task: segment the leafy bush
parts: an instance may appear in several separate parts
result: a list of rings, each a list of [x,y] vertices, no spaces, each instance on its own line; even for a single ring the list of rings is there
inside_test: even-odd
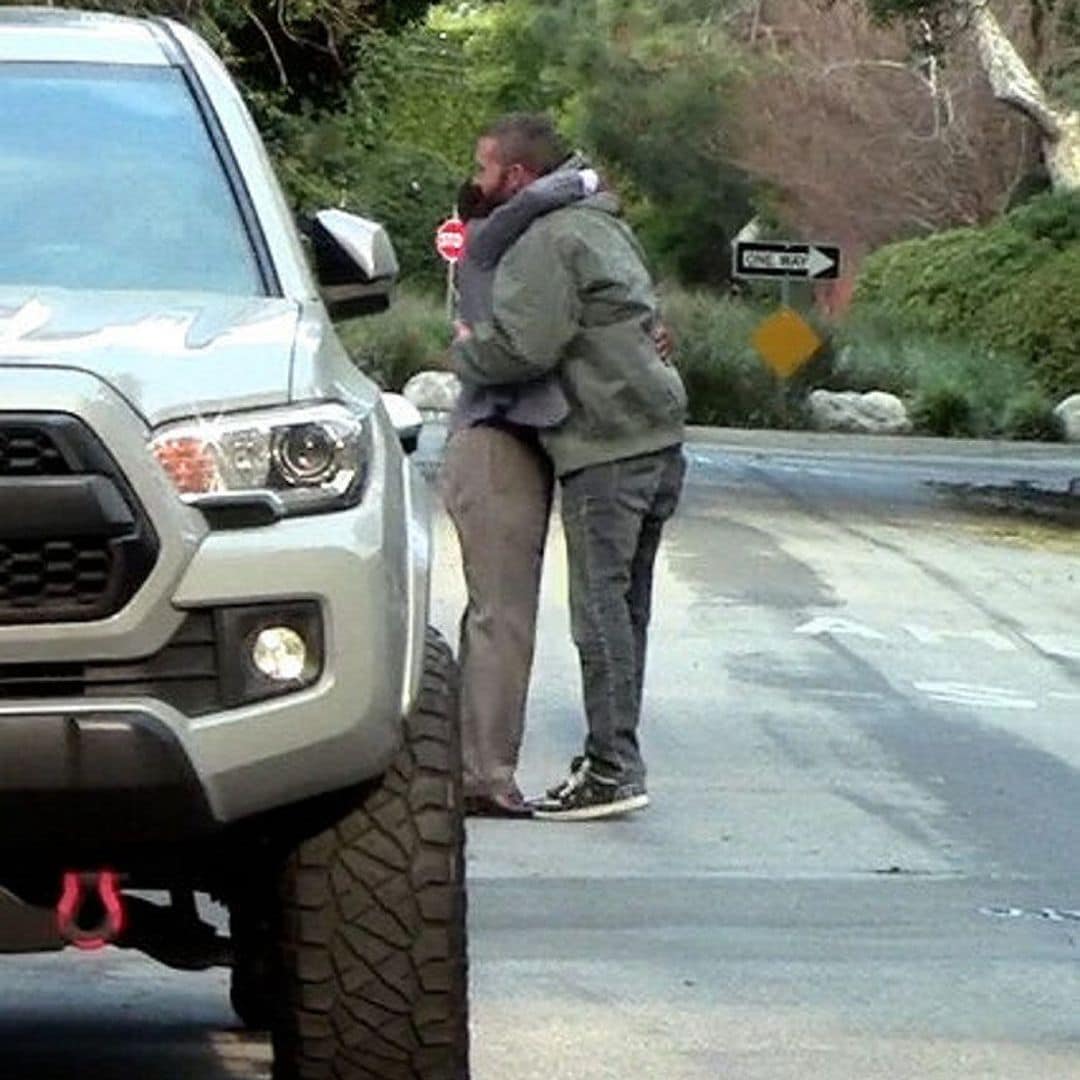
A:
[[[1047,241],[1056,249],[1063,250],[1080,243],[1080,199],[1074,195],[1053,195],[1034,198],[1012,212],[1007,219],[1012,228],[1036,240]]]
[[[1051,401],[1040,388],[1028,364],[1015,353],[998,353],[979,346],[900,331],[882,321],[864,318],[851,320],[841,331],[837,356],[819,385],[838,390],[885,389],[907,401],[916,430],[932,435],[1050,439],[1060,437]]]
[[[436,229],[452,208],[460,180],[445,160],[429,152],[391,144],[380,153],[372,156],[357,182],[355,204],[360,210],[384,224],[388,229],[402,267],[402,277],[415,286],[437,289],[446,281],[446,267],[435,251],[434,240]]]
[[[1057,400],[1080,390],[1080,242],[1048,257],[1031,272],[1019,278],[1008,292],[1002,294],[981,313],[978,329],[980,338],[1026,359],[1040,385]]]
[[[446,368],[451,331],[445,308],[426,294],[401,291],[388,312],[352,321],[344,325],[340,335],[354,362],[384,389],[399,391],[410,378],[419,371]]]
[[[912,400],[911,419],[917,430],[933,435],[944,436],[971,437],[979,434],[975,408],[966,387],[950,378],[926,383],[918,387]]]
[[[1059,417],[1055,415],[1053,402],[1038,389],[1032,388],[1021,391],[1009,401],[1004,411],[1001,431],[1007,438],[1023,440],[1058,441],[1064,438],[1063,424]]]
[[[910,392],[914,384],[903,340],[896,337],[889,329],[868,319],[845,326],[839,334],[835,353],[831,360],[819,374],[815,387],[836,391],[853,391],[863,393],[879,390],[903,397]]]
[[[445,278],[445,267],[433,248],[436,226],[451,210],[460,180],[454,168],[438,155],[423,149],[386,141],[376,149],[367,149],[354,126],[360,121],[351,113],[315,121],[280,118],[272,145],[279,171],[293,203],[306,213],[334,206],[371,217],[387,227],[399,258],[402,279],[421,288],[436,289]]]
[[[735,165],[736,89],[746,74],[742,52],[729,36],[728,20],[714,0],[504,0],[500,3],[442,3],[434,9],[433,21],[451,41],[460,34],[471,62],[461,69],[459,84],[486,93],[487,107],[464,112],[475,126],[500,111],[542,109],[553,113],[567,138],[592,155],[623,198],[629,216],[650,256],[683,281],[718,283],[730,278],[730,237],[753,215],[750,179]],[[427,96],[426,114],[438,113],[444,102]]]
[[[889,245],[866,260],[855,293],[856,310],[870,310],[910,328],[934,334],[960,333],[977,320],[986,306],[1008,292],[1023,275],[1032,273],[1051,252],[1049,245],[1010,229],[993,228],[982,230],[971,228],[947,231],[924,239]]]
[[[185,22],[204,35],[230,64],[249,97],[269,98],[291,111],[313,102],[322,107],[337,107],[364,59],[361,48],[364,38],[375,30],[396,31],[423,15],[430,5],[429,0],[398,0],[373,3],[369,0],[304,0],[286,5],[275,0],[253,0],[249,4],[230,0],[49,0],[48,6],[95,10],[138,16],[168,16]],[[0,6],[10,6],[22,0],[0,0]]]
[[[1047,394],[1059,398],[1080,388],[1080,211],[1080,193],[1039,196],[988,228],[956,230],[883,248],[866,261],[855,295],[855,316],[893,326],[894,331],[968,343],[999,356],[1010,354],[1023,362]]]
[[[800,395],[795,385],[782,383],[763,363],[750,343],[755,329],[767,312],[742,302],[703,291],[668,290],[663,302],[664,317],[677,341],[675,362],[686,384],[690,403],[690,421],[698,424],[743,427],[779,427],[802,426],[804,420]]]

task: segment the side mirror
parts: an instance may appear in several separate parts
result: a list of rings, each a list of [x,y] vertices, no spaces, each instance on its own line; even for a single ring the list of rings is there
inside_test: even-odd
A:
[[[398,260],[386,230],[374,221],[339,210],[319,211],[309,223],[307,230],[314,256],[316,272],[329,313],[334,320],[342,320],[380,312],[388,309],[399,270]]]
[[[410,401],[400,394],[385,392],[381,395],[383,403],[407,455],[413,453],[417,448],[424,421],[421,413]]]

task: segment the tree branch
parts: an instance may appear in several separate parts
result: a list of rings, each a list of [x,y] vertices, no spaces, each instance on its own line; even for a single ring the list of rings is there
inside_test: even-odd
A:
[[[321,17],[316,17],[316,22],[327,31],[329,42],[325,45],[313,39],[303,37],[295,33],[289,24],[288,17],[285,7],[285,0],[278,0],[276,12],[278,25],[284,35],[295,44],[302,48],[311,48],[317,51],[331,56],[336,62],[343,69],[331,26]]]
[[[1036,124],[1046,139],[1054,141],[1061,137],[1063,115],[1051,106],[1042,87],[1005,32],[988,5],[988,0],[963,0],[970,18],[981,62],[996,98],[1025,114]]]
[[[841,70],[871,67],[900,71],[911,76],[926,88],[932,100],[934,113],[933,130],[930,135],[916,135],[917,138],[932,141],[941,138],[943,128],[951,127],[954,117],[954,111],[951,95],[947,89],[943,90],[937,77],[936,66],[931,68],[932,74],[927,76],[903,62],[884,59],[859,59],[848,61],[839,61],[826,65],[822,72],[826,78]]]
[[[752,46],[756,45],[761,26],[763,13],[762,8],[763,5],[762,0],[756,0],[753,8],[751,25],[749,35],[749,44]]]
[[[911,68],[909,64],[903,62],[884,59],[854,59],[856,60],[834,62],[825,66],[822,73],[827,77],[840,70],[868,67],[878,67],[902,71],[909,74],[923,82],[927,82],[927,78]]]
[[[258,29],[266,42],[272,58],[276,66],[283,89],[292,89],[288,77],[287,72],[279,52],[268,29],[248,4],[244,3],[240,5],[245,13]]]

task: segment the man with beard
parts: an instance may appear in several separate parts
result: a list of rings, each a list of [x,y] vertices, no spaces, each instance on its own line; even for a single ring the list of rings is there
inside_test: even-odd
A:
[[[638,736],[654,564],[663,525],[677,507],[685,466],[681,448],[687,399],[680,378],[657,349],[658,306],[642,252],[611,193],[598,190],[537,216],[499,254],[491,283],[490,316],[458,320],[454,350],[454,364],[465,385],[497,393],[554,382],[566,400],[566,416],[556,424],[538,426],[538,440],[560,481],[569,573],[572,629],[580,657],[588,732],[583,753],[572,761],[568,776],[531,805],[535,816],[558,820],[583,820],[624,814],[649,804]],[[511,206],[546,176],[556,173],[566,155],[548,117],[515,113],[496,122],[481,135],[476,146],[476,187],[492,207]]]
[[[539,444],[538,431],[559,425],[569,412],[557,375],[548,374],[530,382],[500,387],[477,386],[465,380],[453,418],[442,474],[442,493],[461,545],[468,597],[460,628],[461,720],[466,812],[472,816],[515,818],[531,816],[515,777],[524,731],[526,700],[533,656],[541,574],[552,499],[553,477],[551,462]],[[581,199],[597,189],[598,177],[573,159],[565,160],[560,144],[552,141],[539,149],[534,180],[509,199],[494,198],[475,183],[466,184],[458,195],[458,212],[467,227],[466,256],[457,266],[458,317],[471,325],[491,320],[494,273],[503,254],[537,218]]]

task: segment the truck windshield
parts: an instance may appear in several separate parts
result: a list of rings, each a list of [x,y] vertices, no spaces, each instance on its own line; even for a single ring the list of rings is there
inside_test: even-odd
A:
[[[252,245],[225,173],[183,74],[176,69],[97,65],[0,63],[0,284],[112,290],[187,290],[242,295],[265,293]]]

